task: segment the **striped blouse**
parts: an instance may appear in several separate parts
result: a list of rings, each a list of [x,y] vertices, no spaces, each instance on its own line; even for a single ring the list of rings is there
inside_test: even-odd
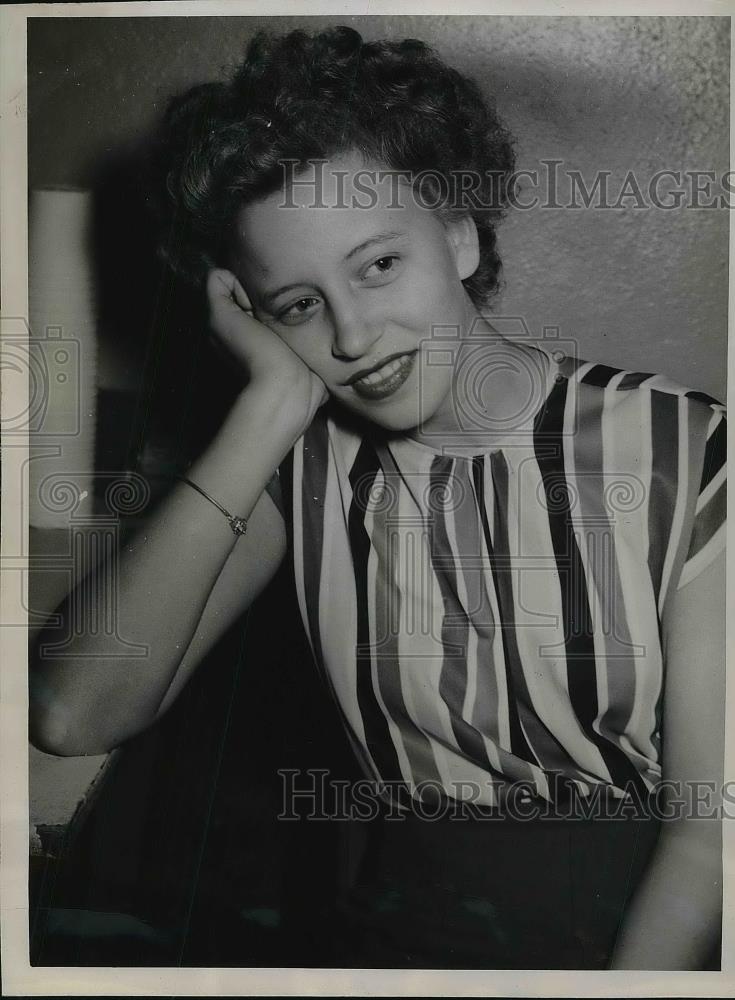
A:
[[[669,597],[696,577],[725,545],[725,406],[665,378],[564,358],[551,362],[549,390],[524,441],[457,455],[410,439],[370,440],[321,411],[280,471],[292,549],[298,598],[309,641],[367,777],[379,782],[400,782],[416,795],[429,784],[451,798],[467,798],[492,808],[508,783],[520,781],[551,801],[560,775],[584,796],[601,784],[616,794],[651,791],[661,776],[662,617]]]

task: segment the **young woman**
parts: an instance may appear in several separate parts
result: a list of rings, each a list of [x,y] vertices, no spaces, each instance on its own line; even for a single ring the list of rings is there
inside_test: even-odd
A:
[[[91,634],[75,638],[76,658],[35,663],[32,696],[34,738],[44,749],[63,754],[104,752],[146,728],[171,705],[208,649],[265,586],[284,557],[292,560],[304,627],[357,756],[389,812],[363,854],[356,850],[358,823],[346,825],[346,853],[357,853],[340,890],[337,909],[346,965],[604,968],[697,968],[716,943],[720,895],[719,824],[673,807],[692,781],[722,783],[724,566],[724,407],[661,376],[615,369],[556,354],[498,334],[485,314],[499,280],[495,227],[513,188],[511,139],[476,87],[417,41],[365,43],[355,31],[340,27],[318,35],[256,36],[232,82],[198,87],[170,105],[163,141],[169,225],[163,245],[173,266],[207,288],[212,331],[244,371],[244,387],[216,437],[123,555],[118,594],[121,633],[151,650],[146,661],[95,659]],[[595,818],[582,804],[635,801],[665,806],[671,818]],[[430,822],[415,807],[468,803],[474,811],[435,808]]]

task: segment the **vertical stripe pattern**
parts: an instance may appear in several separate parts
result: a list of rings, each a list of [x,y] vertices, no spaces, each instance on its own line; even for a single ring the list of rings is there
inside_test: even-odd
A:
[[[542,797],[553,798],[561,777],[587,795],[595,785],[645,793],[660,779],[660,730],[663,665],[662,630],[670,593],[694,579],[724,546],[726,419],[723,404],[658,375],[563,359],[555,363],[556,376],[526,440],[455,455],[403,437],[373,441],[321,411],[281,472],[300,606],[311,645],[368,776],[405,784],[413,791],[428,782],[450,797],[469,781],[482,791],[476,801],[493,806],[506,782],[527,781]]]

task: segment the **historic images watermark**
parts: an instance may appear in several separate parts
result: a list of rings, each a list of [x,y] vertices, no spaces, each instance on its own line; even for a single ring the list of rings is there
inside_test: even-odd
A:
[[[285,821],[317,821],[352,820],[367,822],[377,818],[400,821],[412,815],[425,821],[510,820],[525,822],[542,819],[583,821],[594,820],[637,820],[652,819],[664,822],[684,820],[721,820],[735,817],[735,781],[727,781],[721,786],[710,780],[662,780],[646,792],[633,781],[620,790],[601,783],[589,783],[584,787],[560,773],[547,772],[550,791],[549,799],[541,798],[535,786],[521,780],[497,785],[490,778],[484,783],[468,780],[450,782],[448,787],[429,780],[413,785],[401,781],[349,780],[332,778],[327,769],[280,769],[281,806],[278,818]]]
[[[537,166],[512,172],[456,170],[446,173],[430,168],[414,171],[366,166],[356,171],[325,169],[329,161],[325,159],[281,160],[282,173],[281,208],[374,209],[380,201],[387,209],[405,208],[409,201],[421,209],[499,213],[504,210],[626,210],[729,209],[735,207],[735,170],[662,168],[647,175],[631,169],[623,173],[601,168],[588,175],[558,159],[540,159]]]

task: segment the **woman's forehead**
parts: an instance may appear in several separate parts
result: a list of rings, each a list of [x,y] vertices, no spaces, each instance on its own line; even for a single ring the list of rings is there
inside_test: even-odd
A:
[[[385,234],[392,237],[409,236],[416,238],[439,224],[434,212],[417,204],[410,194],[410,183],[406,178],[373,165],[365,166],[361,158],[352,156],[310,164],[308,169],[294,175],[277,191],[244,207],[236,220],[236,238],[240,253],[264,272],[271,269],[271,263],[311,250],[341,260],[361,244]]]
[[[404,203],[410,187],[410,176],[408,172],[394,169],[387,164],[366,157],[357,150],[351,150],[328,158],[316,158],[303,162],[287,160],[281,162],[282,176],[279,193],[283,204],[302,207],[339,208],[347,204],[358,203],[362,206],[383,205],[398,205]]]

